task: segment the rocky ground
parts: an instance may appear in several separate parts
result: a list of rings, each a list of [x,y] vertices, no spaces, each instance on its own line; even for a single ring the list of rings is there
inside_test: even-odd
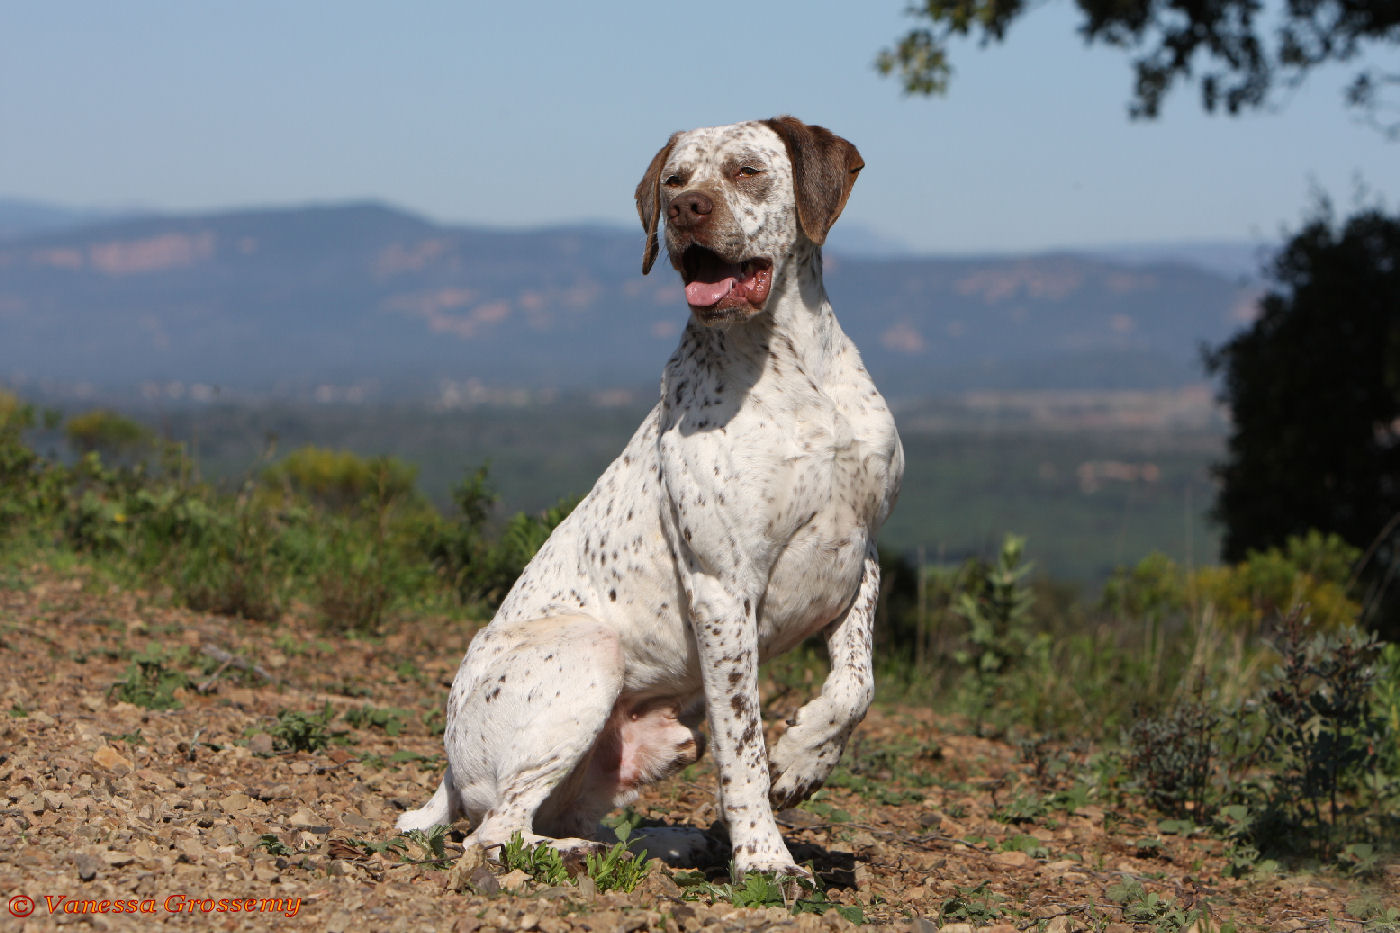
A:
[[[36,568],[0,572],[0,891],[8,901],[10,930],[74,924],[118,930],[164,924],[225,929],[677,930],[836,929],[857,921],[900,929],[1138,930],[1216,929],[1232,922],[1239,930],[1387,930],[1386,910],[1400,906],[1400,865],[1361,881],[1332,874],[1265,873],[1231,879],[1223,844],[1198,835],[1167,834],[1149,812],[1104,806],[1074,781],[1083,757],[1043,747],[1035,752],[961,734],[929,710],[879,704],[859,732],[837,786],[779,817],[796,857],[811,863],[828,890],[804,896],[808,912],[795,915],[781,906],[736,907],[726,900],[722,865],[701,876],[656,864],[633,893],[599,893],[587,879],[548,887],[490,865],[453,867],[416,842],[392,846],[394,817],[424,801],[441,777],[440,708],[471,631],[460,623],[418,620],[387,637],[350,639],[293,618],[274,628],[163,607],[159,597],[111,591],[74,572]],[[703,763],[651,792],[635,808],[644,817],[705,828],[713,824],[712,773]],[[813,687],[792,676],[769,684],[766,708],[776,723]]]

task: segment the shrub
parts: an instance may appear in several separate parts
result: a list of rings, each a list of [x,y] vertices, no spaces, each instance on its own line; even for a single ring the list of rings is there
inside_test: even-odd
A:
[[[351,452],[307,446],[294,451],[280,462],[264,470],[261,480],[266,487],[283,490],[290,498],[301,499],[330,512],[357,511],[376,511],[386,503],[419,500],[416,488],[416,468],[393,457],[363,458]]]
[[[1265,855],[1318,857],[1330,862],[1365,862],[1370,843],[1393,831],[1391,816],[1400,793],[1400,782],[1386,750],[1394,746],[1394,674],[1387,661],[1400,653],[1351,627],[1315,632],[1299,609],[1282,620],[1274,645],[1278,663],[1264,673],[1247,702],[1228,706],[1202,689],[1159,714],[1143,716],[1123,732],[1124,762],[1138,791],[1160,811],[1206,824],[1216,815],[1216,828],[1229,840],[1236,873],[1253,870]]]
[[[65,436],[74,450],[82,454],[101,453],[114,462],[139,462],[156,447],[155,438],[150,429],[133,420],[107,409],[98,409],[70,417],[65,428]]]
[[[1198,696],[1157,715],[1145,715],[1137,719],[1125,731],[1122,741],[1126,754],[1125,765],[1135,779],[1139,791],[1159,810],[1181,817],[1191,814],[1198,819],[1204,818],[1214,804],[1212,782],[1218,753],[1217,738],[1224,716],[1204,698]]]
[[[556,526],[568,516],[579,500],[568,499],[537,515],[520,512],[510,518],[495,541],[486,536],[486,523],[499,497],[488,481],[487,467],[482,466],[469,473],[452,491],[455,512],[449,519],[431,530],[426,548],[439,572],[448,582],[463,604],[499,602]]]
[[[1318,847],[1324,857],[1335,857],[1339,830],[1365,831],[1354,823],[1368,804],[1377,804],[1376,790],[1389,791],[1387,782],[1376,783],[1381,774],[1379,750],[1385,736],[1385,724],[1376,717],[1373,697],[1380,646],[1374,637],[1349,627],[1332,632],[1312,632],[1306,617],[1296,610],[1287,617],[1275,645],[1280,657],[1279,665],[1265,676],[1260,704],[1265,724],[1263,757],[1270,767],[1269,807],[1286,828],[1301,830],[1305,848]]]
[[[282,559],[278,530],[266,514],[245,505],[229,520],[223,516],[211,524],[194,544],[186,549],[176,561],[171,580],[176,596],[192,609],[240,617],[269,623],[280,617],[285,599],[285,565]]]
[[[1337,536],[1311,531],[1307,535],[1291,537],[1283,547],[1250,552],[1243,562],[1230,566],[1206,568],[1198,572],[1192,582],[1197,602],[1214,605],[1226,623],[1251,634],[1261,632],[1269,621],[1278,619],[1297,605],[1307,605],[1316,628],[1331,629],[1356,622],[1361,607],[1349,598],[1348,586],[1360,553]]]

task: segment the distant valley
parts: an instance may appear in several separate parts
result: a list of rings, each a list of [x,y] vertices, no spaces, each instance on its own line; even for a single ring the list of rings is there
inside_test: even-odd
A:
[[[678,280],[663,263],[647,278],[640,274],[642,234],[603,226],[509,230],[440,225],[384,205],[365,203],[173,216],[45,215],[41,204],[0,212],[0,385],[59,399],[74,393],[183,401],[283,398],[342,402],[429,401],[449,405],[613,388],[649,393],[687,317]],[[1113,257],[1067,253],[1019,256],[879,258],[838,249],[827,250],[827,287],[839,317],[887,396],[904,401],[973,390],[1151,390],[1200,383],[1199,346],[1224,339],[1251,317],[1257,287],[1196,262],[1158,261],[1132,247]]]
[[[418,468],[420,489],[443,508],[463,473],[489,461],[504,513],[542,508],[585,491],[621,447],[655,397],[657,379],[687,317],[678,280],[664,263],[645,279],[640,273],[642,233],[602,226],[515,231],[440,225],[375,203],[179,216],[103,216],[0,202],[0,387],[70,412],[101,405],[127,410],[164,436],[184,442],[199,476],[232,484],[303,444],[398,456]],[[940,563],[994,551],[1004,531],[1026,534],[1038,568],[1064,580],[1095,581],[1155,548],[1185,562],[1214,553],[1216,532],[1203,515],[1215,494],[1208,466],[1221,453],[1224,421],[1198,365],[1200,344],[1221,341],[1250,318],[1257,287],[1227,270],[1241,249],[1104,248],[1103,254],[934,257],[868,254],[893,245],[863,234],[827,250],[827,286],[839,317],[895,408],[907,456],[905,489],[881,541],[908,556]],[[37,449],[64,451],[60,433],[35,437]]]

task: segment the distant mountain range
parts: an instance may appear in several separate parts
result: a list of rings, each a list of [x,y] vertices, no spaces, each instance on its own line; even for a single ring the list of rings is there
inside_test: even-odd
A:
[[[361,203],[188,215],[101,216],[22,202],[0,201],[0,383],[54,393],[75,385],[176,394],[195,392],[294,396],[320,392],[338,398],[468,397],[489,389],[653,386],[687,315],[678,278],[663,262],[648,278],[640,274],[642,234],[603,225],[511,230],[441,225],[381,204]],[[1199,345],[1219,342],[1250,319],[1258,287],[1220,263],[1235,243],[1208,250],[1218,268],[1187,255],[1167,262],[1136,246],[1115,255],[1057,254],[940,257],[871,255],[896,246],[856,227],[845,253],[836,237],[827,252],[827,287],[842,325],[855,340],[882,389],[891,397],[918,397],[971,388],[1036,389],[1156,388],[1200,381]]]

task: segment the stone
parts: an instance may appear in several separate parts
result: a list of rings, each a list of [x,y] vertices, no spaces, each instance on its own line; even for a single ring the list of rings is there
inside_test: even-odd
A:
[[[98,765],[107,770],[122,773],[130,772],[133,767],[132,762],[125,758],[110,745],[104,744],[93,753],[93,761]]]
[[[497,880],[502,888],[513,890],[521,887],[531,880],[531,876],[523,870],[515,869],[499,876]]]
[[[93,880],[106,865],[104,861],[98,857],[87,853],[79,853],[73,856],[73,862],[78,874],[79,880],[85,882]]]

